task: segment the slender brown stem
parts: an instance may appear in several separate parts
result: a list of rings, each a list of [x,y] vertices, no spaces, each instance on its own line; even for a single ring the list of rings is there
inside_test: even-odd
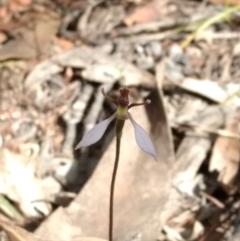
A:
[[[105,95],[103,96],[109,100],[109,101],[113,103],[117,106],[118,106],[118,101],[114,99],[106,94],[104,89],[102,87],[102,91],[101,89],[103,95]]]
[[[109,214],[109,241],[113,241],[113,218],[114,212],[113,208],[114,202],[114,197],[115,183],[117,172],[120,154],[120,147],[121,141],[122,131],[125,121],[123,120],[117,120],[116,125],[115,131],[116,133],[116,153],[113,171],[112,176],[110,191],[110,195]]]
[[[149,100],[144,101],[146,102],[140,103],[133,103],[129,105],[128,104],[128,109],[129,109],[136,106],[147,105],[151,103],[151,101]]]

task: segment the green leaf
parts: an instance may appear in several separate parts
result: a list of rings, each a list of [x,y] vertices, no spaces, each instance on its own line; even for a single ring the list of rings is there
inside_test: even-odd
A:
[[[9,217],[13,219],[23,219],[23,217],[17,209],[10,203],[8,199],[6,199],[1,193],[0,196],[0,208],[2,211],[4,213]]]

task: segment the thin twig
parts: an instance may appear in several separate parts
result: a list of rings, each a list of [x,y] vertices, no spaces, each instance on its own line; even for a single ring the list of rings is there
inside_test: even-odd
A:
[[[219,226],[220,228],[221,226],[222,225],[232,218],[232,217],[236,212],[235,208],[234,210],[229,212],[224,219],[220,220],[219,218],[219,221],[208,230],[199,240],[200,241],[207,241],[210,236],[213,235],[213,234]],[[225,232],[226,233],[227,230],[224,231],[223,236]]]
[[[224,209],[225,208],[225,204],[221,202],[221,201],[207,193],[202,191],[203,192],[200,192],[203,197],[204,197],[220,209]]]

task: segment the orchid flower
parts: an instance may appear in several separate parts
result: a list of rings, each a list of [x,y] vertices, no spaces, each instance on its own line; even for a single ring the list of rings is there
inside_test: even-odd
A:
[[[103,121],[99,123],[84,135],[82,139],[78,144],[75,149],[89,146],[95,143],[101,139],[111,121],[116,118],[118,120],[122,120],[123,123],[121,128],[122,128],[125,120],[129,119],[134,127],[135,134],[135,138],[138,145],[143,151],[153,156],[157,160],[156,152],[153,144],[151,140],[148,135],[141,126],[137,124],[128,110],[133,107],[142,105],[146,105],[150,103],[150,99],[142,103],[133,103],[129,104],[129,98],[128,100],[129,90],[125,87],[120,90],[120,96],[118,100],[113,99],[104,92],[104,89],[102,89],[102,94],[111,102],[117,106],[117,111],[111,116]],[[117,129],[116,132],[117,135]]]

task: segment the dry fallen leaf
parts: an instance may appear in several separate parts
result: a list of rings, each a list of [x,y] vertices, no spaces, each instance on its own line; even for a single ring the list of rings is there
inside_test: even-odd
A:
[[[51,79],[51,77],[57,74],[63,70],[63,69],[64,68],[59,65],[54,63],[54,62],[47,60],[45,61],[44,61],[35,66],[35,67],[29,74],[26,78],[24,84],[27,90],[31,89],[30,90],[34,88],[40,84],[48,79]]]
[[[32,0],[10,0],[3,6],[1,6],[0,11],[0,18],[4,18],[7,17],[8,14],[13,12],[21,10],[28,5],[32,3]]]
[[[10,241],[56,241],[56,239],[48,240],[50,239],[44,239],[34,234],[27,231],[20,227],[7,222],[4,222],[0,221],[0,226],[6,233],[9,240]],[[85,237],[81,238],[76,238],[70,241],[105,241],[107,240],[97,238]]]
[[[0,19],[2,19],[6,17],[8,12],[7,8],[8,7],[4,6],[0,8]]]
[[[215,171],[219,172],[218,181],[225,187],[226,191],[230,191],[228,192],[234,191],[234,181],[237,174],[239,170],[240,156],[240,141],[236,139],[234,139],[223,137],[218,137],[216,142],[213,148],[212,156],[211,156],[209,169],[211,172]],[[239,133],[239,129],[238,127],[239,123],[236,119],[233,123],[226,128],[229,131],[233,133]]]
[[[29,59],[38,57],[38,55],[49,53],[49,46],[50,42],[56,34],[60,25],[60,16],[54,12],[49,11],[46,13],[30,13],[24,17],[28,20],[29,25],[25,25],[24,27],[17,29],[18,33],[23,37],[11,40],[10,40],[3,45],[0,50],[0,61],[12,59]]]
[[[26,88],[30,89],[35,87],[41,82],[51,78],[62,71],[63,67],[76,68],[82,69],[81,75],[87,80],[94,81],[100,83],[114,82],[120,80],[122,85],[133,86],[138,86],[140,85],[148,87],[154,87],[154,77],[149,73],[136,67],[136,66],[128,62],[123,59],[116,56],[111,56],[104,53],[98,48],[93,48],[81,47],[79,48],[75,48],[55,56],[51,60],[47,60],[40,63],[30,72],[25,81]]]
[[[190,78],[185,78],[181,83],[179,86],[184,89],[200,95],[213,101],[219,103],[221,103],[227,100],[229,101],[227,102],[233,105],[238,106],[240,105],[240,99],[238,95],[237,94],[233,95],[239,90],[239,84],[232,83],[228,83],[220,85],[220,84],[211,80],[201,80]]]
[[[81,74],[83,78],[91,81],[95,81],[99,83],[115,82],[116,80],[120,80],[122,85],[133,86],[137,86],[141,85],[149,87],[154,87],[154,77],[149,73],[136,67],[135,65],[117,56],[105,54],[102,50],[97,48],[79,47],[53,57],[51,61],[56,64],[59,64],[59,66],[77,68],[82,69]],[[34,78],[30,78],[32,82],[35,81]],[[47,72],[47,66],[43,69]],[[29,82],[30,80],[25,80]]]
[[[60,191],[60,185],[52,177],[51,181],[49,178],[43,179],[37,178],[35,175],[37,164],[40,161],[34,157],[21,155],[13,152],[5,148],[0,148],[0,193],[4,194],[11,200],[16,203],[25,216],[32,217],[41,217],[42,215],[47,216],[51,211],[51,205],[45,202],[41,202],[38,200],[44,200],[48,199],[48,195],[56,193]],[[48,188],[51,187],[51,190]]]
[[[22,5],[27,5],[31,4],[33,0],[16,0],[14,1]]]
[[[54,40],[55,44],[59,45],[63,50],[68,50],[73,48],[74,47],[74,43],[70,41],[63,38],[57,37],[55,37]]]
[[[156,1],[149,2],[145,5],[140,7],[137,7],[134,12],[125,18],[124,23],[128,26],[130,26],[134,24],[138,24],[150,22],[158,19],[163,16],[168,14],[171,12],[176,11],[176,7],[173,5],[169,4],[169,0],[154,0]]]
[[[88,6],[84,12],[79,19],[77,26],[77,31],[82,38],[88,41],[93,42],[97,42],[99,38],[99,36],[109,33],[117,26],[122,23],[123,20],[125,16],[125,11],[123,5],[119,4],[117,5],[111,4],[104,6],[106,7],[97,6],[103,1],[95,1],[95,3],[92,2],[92,4],[88,4]]]
[[[1,44],[7,40],[7,35],[3,32],[0,31],[0,44]]]
[[[10,223],[8,223],[0,221],[0,227],[6,232],[7,236],[8,237],[10,241],[44,241],[33,234],[27,231],[22,228],[17,226]]]

